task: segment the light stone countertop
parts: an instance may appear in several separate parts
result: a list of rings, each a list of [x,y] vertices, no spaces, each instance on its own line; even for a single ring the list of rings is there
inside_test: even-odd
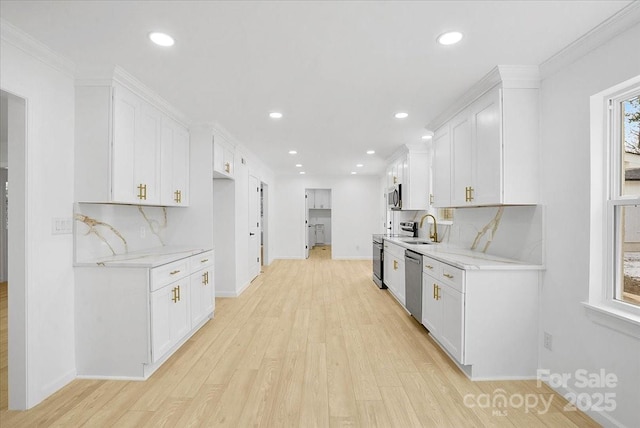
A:
[[[130,267],[151,268],[156,267],[208,251],[212,250],[211,248],[187,247],[176,247],[166,246],[151,249],[106,257],[90,261],[77,262],[74,266],[85,267]]]
[[[401,246],[434,259],[465,270],[545,270],[544,265],[530,263],[488,254],[445,244],[432,244],[416,245],[403,241],[403,238],[391,237],[384,237],[384,240]],[[419,239],[424,241],[429,239]]]

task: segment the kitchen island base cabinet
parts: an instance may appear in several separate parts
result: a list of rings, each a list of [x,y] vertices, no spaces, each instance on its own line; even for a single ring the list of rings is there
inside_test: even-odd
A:
[[[154,268],[134,267],[75,267],[76,353],[77,377],[86,378],[125,379],[147,379],[156,370],[201,327],[214,315],[213,252],[209,251]]]
[[[523,379],[536,378],[537,362],[537,340],[539,285],[539,270],[462,270],[425,257],[423,275],[423,323],[435,340],[472,380]]]

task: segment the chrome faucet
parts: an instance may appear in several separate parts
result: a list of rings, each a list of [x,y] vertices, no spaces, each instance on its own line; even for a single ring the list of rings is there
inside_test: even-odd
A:
[[[425,218],[430,217],[433,219],[433,233],[431,233],[431,229],[430,228],[429,236],[432,241],[437,243],[438,242],[437,223],[436,219],[433,215],[429,214],[427,214],[421,217],[419,228],[422,228]]]

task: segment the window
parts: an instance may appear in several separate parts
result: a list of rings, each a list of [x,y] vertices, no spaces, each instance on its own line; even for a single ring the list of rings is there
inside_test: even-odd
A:
[[[608,217],[612,220],[607,225],[610,244],[613,251],[609,253],[612,267],[610,276],[612,287],[606,293],[613,301],[640,307],[640,131],[640,87],[636,87],[608,100],[609,118],[608,131],[611,150],[611,164],[610,195],[608,199]]]
[[[640,339],[640,110],[640,75],[629,80],[591,97],[591,183],[589,297],[585,305],[588,314],[594,321]]]

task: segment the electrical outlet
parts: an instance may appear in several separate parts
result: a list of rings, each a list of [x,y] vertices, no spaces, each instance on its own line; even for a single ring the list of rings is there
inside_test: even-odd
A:
[[[550,333],[544,332],[544,347],[549,350],[552,350],[552,336]]]

